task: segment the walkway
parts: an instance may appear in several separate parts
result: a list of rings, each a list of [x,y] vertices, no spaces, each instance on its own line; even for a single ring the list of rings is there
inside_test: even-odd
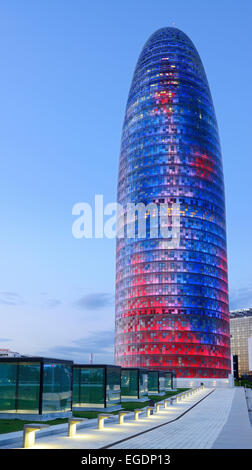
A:
[[[246,402],[245,392],[243,388],[236,388],[235,394],[230,412],[227,420],[213,445],[213,449],[224,449],[222,448],[231,449],[233,448],[238,449],[252,449],[252,429],[249,418],[248,408]]]
[[[134,422],[132,416],[126,416],[124,425],[117,424],[118,416],[106,422],[104,430],[96,430],[97,420],[89,420],[88,426],[84,425],[78,428],[76,436],[72,439],[66,436],[66,425],[60,425],[61,430],[58,429],[59,434],[46,435],[46,431],[42,431],[37,435],[36,444],[33,448],[39,449],[46,448],[53,449],[59,448],[68,449],[72,448],[81,449],[98,449],[102,448],[119,449],[201,449],[222,448],[243,448],[252,449],[252,428],[250,424],[246,404],[244,389],[234,388],[223,388],[218,389],[206,389],[182,402],[177,403],[166,410],[161,408],[160,412],[148,418],[140,414],[140,421]],[[3,447],[13,448],[21,446],[10,442]],[[0,445],[4,441],[1,435]]]

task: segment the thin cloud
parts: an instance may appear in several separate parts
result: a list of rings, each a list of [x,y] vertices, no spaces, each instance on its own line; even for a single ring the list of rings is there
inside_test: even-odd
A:
[[[61,300],[54,298],[48,298],[48,293],[44,291],[43,290],[40,294],[43,298],[42,307],[46,309],[53,309],[57,307],[62,304]]]
[[[53,309],[59,306],[60,304],[61,306],[61,301],[57,299],[48,299],[48,301],[46,303],[46,307],[49,309]]]
[[[101,331],[93,333],[86,337],[78,339],[73,342],[73,346],[69,346],[61,345],[55,346],[46,351],[46,354],[51,355],[55,355],[67,359],[71,359],[75,361],[82,362],[88,362],[90,352],[94,354],[94,358],[96,363],[98,362],[113,363],[114,339],[114,332],[109,330],[110,331]]]
[[[14,305],[12,306],[19,305],[20,305],[24,303],[23,299],[21,297],[18,293],[8,291],[10,292],[0,292],[0,304],[9,305]]]
[[[252,307],[252,286],[247,286],[241,288],[231,289],[230,296],[230,310],[234,310],[239,309],[248,308]]]
[[[75,302],[74,301],[74,305],[81,309],[86,310],[94,310],[101,309],[107,306],[112,305],[113,301],[113,298],[111,294],[105,293],[96,293],[92,294],[88,294],[83,296]]]

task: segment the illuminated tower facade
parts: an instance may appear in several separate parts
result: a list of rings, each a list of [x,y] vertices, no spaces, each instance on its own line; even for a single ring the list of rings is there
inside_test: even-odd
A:
[[[145,44],[136,66],[128,98],[122,135],[118,182],[118,202],[125,208],[130,203],[179,205],[180,219],[179,231],[180,237],[179,245],[171,249],[162,237],[150,238],[147,233],[145,238],[118,238],[116,254],[116,296],[115,355],[116,365],[165,369],[176,372],[178,377],[226,378],[230,372],[230,347],[224,186],[221,152],[217,124],[209,86],[201,60],[191,40],[182,32],[176,28],[167,27],[156,31]]]

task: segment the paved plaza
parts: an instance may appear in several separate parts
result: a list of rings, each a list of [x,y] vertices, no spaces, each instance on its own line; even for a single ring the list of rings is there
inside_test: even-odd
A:
[[[118,416],[106,421],[103,430],[97,430],[97,420],[93,419],[78,427],[76,436],[72,438],[67,437],[67,424],[52,427],[47,430],[38,432],[34,449],[99,449],[103,448],[116,449],[217,449],[221,448],[234,449],[252,449],[252,429],[247,408],[245,392],[243,388],[223,388],[209,389],[205,389],[190,397],[165,409],[161,408],[159,412],[147,418],[144,411],[139,417],[139,421],[133,421],[133,413],[125,417],[125,424],[118,424]],[[17,448],[21,447],[22,432],[0,435],[0,447],[11,448]]]

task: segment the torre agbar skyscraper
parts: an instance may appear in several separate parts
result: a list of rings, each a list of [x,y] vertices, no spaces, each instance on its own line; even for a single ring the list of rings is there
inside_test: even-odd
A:
[[[115,363],[123,366],[146,367],[150,369],[166,369],[176,372],[177,377],[192,378],[226,378],[230,372],[230,344],[224,191],[222,162],[217,122],[207,79],[200,57],[191,40],[177,28],[168,27],[157,30],[145,44],[136,66],[128,98],[122,135],[118,182],[118,201],[125,209],[128,203],[161,204],[166,203],[168,208],[179,203],[180,221],[180,239],[178,247],[169,248],[167,241],[162,237],[150,238],[148,224],[145,238],[118,238],[116,254],[116,304]]]

